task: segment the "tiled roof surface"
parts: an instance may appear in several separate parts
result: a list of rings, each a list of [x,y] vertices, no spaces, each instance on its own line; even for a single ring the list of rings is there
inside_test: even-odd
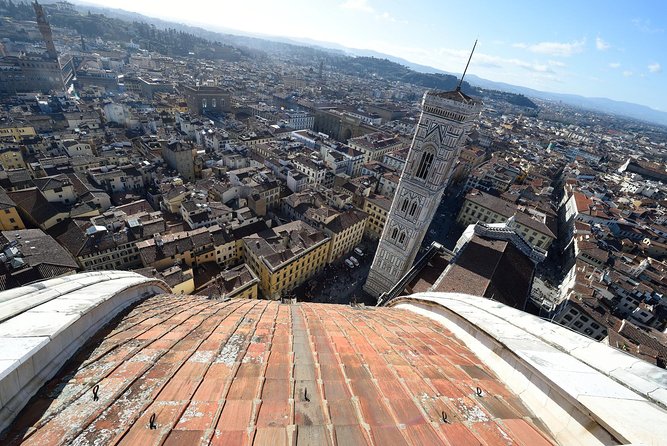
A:
[[[467,347],[439,324],[409,311],[387,308],[357,308],[319,304],[286,305],[275,302],[252,300],[211,301],[199,297],[162,295],[145,300],[94,337],[54,379],[43,388],[12,425],[2,444],[142,444],[280,445],[285,444],[468,445],[552,445],[517,396],[511,393]],[[96,401],[91,390],[99,385]]]

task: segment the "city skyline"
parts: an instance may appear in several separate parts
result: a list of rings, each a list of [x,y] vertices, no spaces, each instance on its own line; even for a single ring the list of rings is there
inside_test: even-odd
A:
[[[313,6],[312,2],[293,0],[279,5],[263,1],[209,4],[200,0],[189,1],[190,7],[184,10],[178,2],[162,1],[158,11],[153,2],[88,0],[84,3],[121,9],[218,31],[249,33],[259,35],[303,39],[355,49],[368,49],[452,73],[461,73],[473,42],[477,37],[480,42],[468,73],[485,79],[527,87],[547,92],[576,94],[588,97],[602,97],[645,105],[660,111],[667,111],[664,67],[667,48],[665,41],[667,6],[656,2],[637,3],[631,11],[619,2],[562,3],[542,5],[539,10],[527,2],[514,2],[511,7],[476,1],[454,11],[449,6],[432,1],[422,0],[417,8],[398,3],[367,0],[344,0]],[[308,21],[303,13],[293,12],[308,10]]]

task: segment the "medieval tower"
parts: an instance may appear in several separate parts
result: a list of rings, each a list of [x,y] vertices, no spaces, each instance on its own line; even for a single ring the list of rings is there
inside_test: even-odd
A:
[[[46,47],[47,53],[49,57],[53,60],[57,60],[58,58],[57,52],[53,40],[52,31],[48,22],[44,11],[42,6],[36,0],[33,5],[39,30],[41,34]]]
[[[440,203],[442,195],[450,179],[460,152],[473,125],[481,111],[481,103],[461,92],[460,85],[454,91],[425,93],[422,103],[422,111],[416,131],[371,268],[364,290],[375,297],[379,297],[390,290],[405,274],[411,268],[427,230]]]

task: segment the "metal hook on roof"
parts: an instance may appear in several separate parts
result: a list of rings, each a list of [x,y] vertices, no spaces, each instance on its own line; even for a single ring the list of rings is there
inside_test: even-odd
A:
[[[483,396],[483,392],[481,388],[480,387],[476,387],[476,393],[478,397],[482,397]]]
[[[150,418],[149,423],[149,428],[152,430],[156,429],[157,425],[155,423],[156,418],[156,414],[154,413],[153,413]]]
[[[442,411],[442,422],[444,423],[448,423],[448,417],[446,412],[444,411]]]
[[[98,393],[99,389],[99,385],[95,385],[92,390],[93,394],[93,401],[98,401],[99,399]]]
[[[304,388],[304,400],[308,402],[310,402],[310,400],[308,396],[307,389],[308,388]]]

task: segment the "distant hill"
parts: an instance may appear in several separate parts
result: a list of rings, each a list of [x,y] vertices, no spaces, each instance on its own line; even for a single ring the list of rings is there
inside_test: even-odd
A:
[[[231,45],[223,44],[218,40],[202,37],[175,27],[158,27],[145,21],[129,20],[133,16],[129,13],[121,14],[116,17],[94,13],[88,9],[80,12],[52,8],[47,2],[44,6],[47,13],[49,22],[54,26],[68,28],[74,30],[85,38],[95,38],[99,37],[106,40],[132,42],[162,54],[173,56],[184,56],[193,55],[204,58],[237,61],[247,56],[244,52]],[[34,20],[34,9],[30,3],[0,0],[0,16],[5,15],[22,20]]]
[[[484,88],[501,90],[549,101],[560,101],[566,104],[595,111],[628,117],[661,125],[667,125],[667,113],[656,110],[649,107],[637,104],[621,101],[612,100],[607,98],[593,98],[570,94],[555,93],[545,92],[528,88],[504,83],[491,81],[469,74],[466,78],[473,84]]]
[[[604,98],[593,98],[577,95],[545,92],[525,87],[487,80],[471,74],[467,74],[466,79],[471,85],[483,89],[487,95],[494,90],[498,93],[503,92],[513,93],[524,97],[553,101],[561,101],[566,104],[590,110],[628,117],[661,125],[667,125],[667,112],[660,111],[638,104]],[[432,67],[414,63],[401,58],[371,50],[347,48],[336,44],[305,39],[300,39],[299,42],[320,47],[328,46],[337,51],[341,51],[352,55],[385,59],[398,63],[421,73],[456,75],[459,74],[448,72]],[[532,106],[521,99],[510,97],[509,102],[515,101],[517,105],[532,107],[536,105],[530,101]]]
[[[226,44],[262,51],[289,51],[299,47],[304,53],[306,48],[311,49],[310,56],[324,59],[332,55],[336,56],[351,55],[394,62],[417,73],[411,77],[417,80],[416,84],[432,88],[428,85],[452,85],[448,78],[422,77],[418,74],[428,74],[453,75],[453,74],[428,66],[417,64],[401,58],[370,50],[349,48],[330,42],[262,35],[255,35],[237,30],[219,29],[222,33],[182,24],[173,23],[118,9],[102,8],[85,4],[85,0],[74,0],[80,10],[100,11],[109,16],[127,20],[142,21],[161,27],[171,27],[213,41],[222,41]],[[463,91],[471,92],[471,85],[479,87],[478,92],[493,96],[503,92],[515,94],[506,96],[505,99],[514,104],[531,108],[538,108],[529,98],[531,97],[551,101],[561,101],[566,104],[591,110],[623,116],[667,126],[667,113],[637,104],[603,98],[591,98],[570,94],[550,93],[519,86],[487,80],[468,73]]]

